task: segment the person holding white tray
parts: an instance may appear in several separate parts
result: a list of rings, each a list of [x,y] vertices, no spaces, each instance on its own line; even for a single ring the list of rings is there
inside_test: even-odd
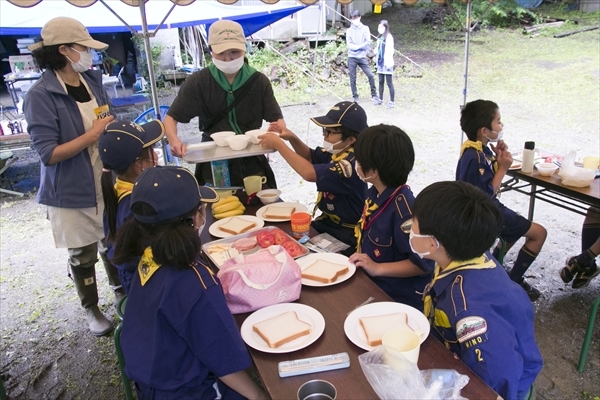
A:
[[[196,72],[186,80],[164,119],[166,134],[173,154],[178,157],[186,156],[186,146],[177,135],[177,123],[188,123],[193,117],[198,117],[203,142],[212,141],[210,134],[222,131],[232,131],[240,135],[248,131],[260,128],[264,120],[276,123],[281,129],[285,128],[283,115],[275,97],[268,77],[252,68],[245,57],[246,51],[246,42],[242,26],[235,21],[221,20],[210,25],[208,36],[208,44],[211,51],[213,63],[206,68]],[[275,176],[265,156],[261,155],[227,160],[231,186],[243,186],[243,177],[255,175],[267,177],[266,185],[270,188],[276,188]],[[196,177],[200,185],[213,181],[210,163],[201,163],[196,165]]]

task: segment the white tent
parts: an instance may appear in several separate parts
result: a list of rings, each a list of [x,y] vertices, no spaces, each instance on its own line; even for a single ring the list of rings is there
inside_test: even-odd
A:
[[[170,1],[160,0],[141,2],[134,0],[70,0],[66,1],[54,0],[0,0],[0,35],[39,34],[44,24],[54,17],[67,16],[82,22],[91,33],[129,31],[139,31],[144,40],[148,65],[152,65],[149,39],[161,28],[175,28],[213,23],[221,19],[234,20],[242,24],[246,37],[278,20],[303,9],[306,6],[279,6],[273,5],[251,6],[236,6],[224,5],[213,1],[175,0]],[[159,110],[154,72],[151,67],[149,71],[153,105],[155,110]],[[132,3],[136,6],[127,5]]]

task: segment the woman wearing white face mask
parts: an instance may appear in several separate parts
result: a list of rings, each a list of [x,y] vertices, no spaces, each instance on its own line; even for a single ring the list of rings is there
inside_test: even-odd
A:
[[[360,216],[367,188],[365,183],[361,181],[355,171],[354,144],[362,131],[368,127],[366,112],[358,104],[351,102],[342,102],[333,106],[325,116],[310,118],[313,122],[323,129],[323,145],[314,149],[309,148],[304,142],[288,129],[280,131],[280,135],[270,133],[258,136],[261,146],[277,150],[293,169],[307,182],[316,182],[318,193],[315,210],[319,209],[322,213],[311,224],[320,233],[326,232],[350,246],[348,255],[353,253],[356,245],[356,239],[354,235],[354,227]],[[292,145],[293,151],[282,141],[287,139]],[[277,127],[272,124],[270,130],[277,131]]]
[[[394,40],[389,28],[387,20],[382,20],[378,26],[377,53],[376,57],[377,63],[377,71],[379,83],[379,100],[374,103],[375,105],[379,105],[383,103],[384,81],[387,82],[390,94],[390,100],[387,104],[388,109],[394,107],[395,91],[393,84],[394,60]]]
[[[95,274],[95,267],[99,251],[117,301],[123,296],[116,268],[106,259],[106,250],[102,241],[104,237],[102,218],[104,205],[100,185],[102,165],[99,155],[97,141],[107,125],[115,118],[111,115],[97,119],[98,106],[108,106],[109,98],[102,84],[102,72],[90,70],[92,63],[91,49],[104,50],[109,46],[93,39],[81,23],[71,18],[57,17],[45,24],[41,32],[42,41],[30,46],[38,65],[45,70],[40,78],[28,92],[24,102],[24,111],[33,148],[38,152],[41,160],[41,181],[36,201],[48,207],[48,217],[54,237],[56,247],[69,249],[68,272],[73,279],[82,305],[86,310],[90,332],[98,337],[112,331],[112,325],[99,310]]]
[[[212,24],[209,29],[208,42],[213,60],[213,64],[202,70],[195,73],[185,81],[178,95],[169,109],[164,121],[167,136],[173,155],[181,157],[186,155],[186,146],[177,136],[177,123],[188,123],[193,117],[199,117],[199,128],[203,133],[202,141],[212,141],[210,134],[220,131],[234,131],[238,134],[243,134],[247,131],[260,128],[265,120],[269,122],[276,122],[280,129],[285,129],[285,124],[281,110],[275,98],[269,79],[263,74],[251,67],[245,60],[246,44],[244,33],[241,25],[234,21],[222,20]],[[242,186],[244,177],[252,175],[267,176],[267,187],[275,188],[276,184],[274,174],[265,156],[257,156],[228,160],[231,185]],[[210,164],[203,163],[196,166],[196,177],[200,185],[213,181]]]

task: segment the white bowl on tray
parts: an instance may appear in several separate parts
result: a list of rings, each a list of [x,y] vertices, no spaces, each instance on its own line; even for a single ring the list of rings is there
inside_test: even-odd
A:
[[[535,165],[540,175],[545,176],[551,176],[558,168],[558,166],[553,163],[549,163],[543,162],[545,163],[539,163]]]
[[[246,148],[250,140],[250,137],[246,135],[235,135],[233,136],[227,136],[225,139],[226,142],[232,150],[238,151],[243,150]]]
[[[254,144],[258,144],[258,136],[265,134],[268,132],[266,129],[254,129],[256,130],[252,130],[245,132],[245,136],[246,135],[250,137],[250,141]]]
[[[229,137],[236,135],[237,134],[233,131],[223,131],[219,132],[216,132],[210,135],[210,136],[217,145],[217,146],[224,147],[228,146],[228,143],[226,142],[226,138]]]

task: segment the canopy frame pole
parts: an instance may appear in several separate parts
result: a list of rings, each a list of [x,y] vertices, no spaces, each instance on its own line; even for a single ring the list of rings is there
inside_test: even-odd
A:
[[[463,102],[462,107],[466,106],[467,99],[468,77],[469,53],[470,38],[471,26],[471,19],[472,1],[470,0],[467,3],[467,10],[465,28],[465,47],[464,70],[464,77],[463,98]],[[463,137],[464,132],[461,132],[460,139],[460,144],[462,147]]]
[[[132,34],[137,36],[138,34],[135,29],[134,29],[122,18],[104,1],[106,0],[99,0],[99,2],[105,6],[108,10],[126,26],[132,33]]]

